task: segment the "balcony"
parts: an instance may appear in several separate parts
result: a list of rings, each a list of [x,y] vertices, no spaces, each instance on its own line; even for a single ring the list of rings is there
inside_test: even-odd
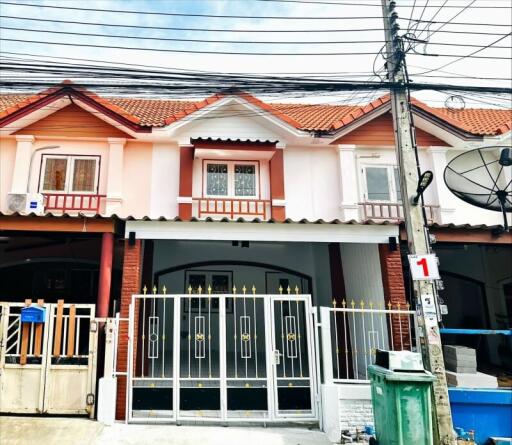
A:
[[[265,220],[268,219],[271,213],[271,200],[251,199],[225,198],[193,198],[194,206],[194,213],[198,218],[219,216],[234,219],[239,217],[252,219],[257,218]]]
[[[104,195],[88,194],[70,194],[44,193],[44,206],[45,212],[86,212],[99,213],[102,201],[106,196]]]
[[[401,203],[392,203],[370,202],[362,202],[358,204],[361,210],[361,216],[363,221],[372,220],[381,221],[385,220],[399,222],[404,220],[403,211],[403,207]],[[424,206],[426,215],[427,223],[431,224],[439,220],[438,213],[439,205],[433,205],[429,204]]]

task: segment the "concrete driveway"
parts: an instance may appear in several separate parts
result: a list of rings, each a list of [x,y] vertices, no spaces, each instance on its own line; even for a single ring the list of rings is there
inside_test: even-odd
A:
[[[199,444],[212,445],[327,445],[331,444],[325,435],[318,431],[312,431],[305,428],[258,427],[184,426],[160,425],[133,425],[117,424],[109,427],[97,422],[86,419],[72,418],[54,418],[1,416],[0,421],[0,445],[30,445],[34,444],[55,445],[161,445],[195,445]]]

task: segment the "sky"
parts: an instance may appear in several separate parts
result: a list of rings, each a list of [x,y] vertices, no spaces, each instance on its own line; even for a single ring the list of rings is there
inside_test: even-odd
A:
[[[181,69],[236,73],[285,73],[326,76],[351,74],[355,80],[379,80],[372,72],[383,73],[384,58],[363,53],[379,53],[383,45],[384,34],[382,30],[360,32],[347,30],[382,28],[381,9],[378,0],[309,0],[303,1],[208,0],[31,0],[5,0],[15,4],[0,3],[0,48],[4,57],[13,55],[5,52],[38,55],[41,61],[64,57]],[[429,39],[429,44],[417,46],[415,51],[431,55],[408,53],[407,62],[412,79],[418,81],[459,84],[510,86],[510,80],[484,80],[465,77],[512,78],[512,39],[510,35],[499,42],[500,49],[489,48],[475,55],[508,57],[509,61],[474,58],[456,61],[441,72],[428,73],[446,76],[450,78],[420,77],[413,75],[434,69],[454,60],[439,54],[467,55],[480,48],[453,45],[487,45],[501,37],[496,35],[437,33]],[[420,40],[442,25],[410,22],[409,17],[431,20],[446,21],[461,11],[472,0],[428,0],[427,7],[423,8],[427,0],[399,0],[397,9],[402,34],[408,29]],[[453,21],[457,22],[506,25],[499,26],[447,25],[441,29],[446,31],[511,33],[512,9],[486,8],[487,6],[511,6],[510,0],[476,0]],[[299,97],[285,92],[277,99],[281,102],[299,101],[335,103],[366,102],[381,94],[362,92]],[[247,16],[251,18],[182,17],[148,14],[133,14],[25,7],[22,3],[148,12]],[[510,105],[496,96],[463,95],[468,106]],[[14,30],[8,28],[133,36],[133,39],[83,36]],[[414,94],[434,106],[443,106],[448,95],[427,91]],[[132,46],[144,48],[144,51],[108,48],[95,48],[37,43],[41,41],[108,46]],[[134,28],[54,23],[23,18],[130,25]],[[175,31],[172,27],[232,30],[260,30],[256,33],[233,32]],[[201,54],[162,51],[166,49],[185,51],[223,51],[229,54]],[[343,32],[304,32],[290,33],[274,32],[284,30],[338,30]],[[286,53],[291,55],[239,55],[234,52]],[[284,19],[252,18],[256,16],[301,17],[306,19]],[[297,55],[301,53],[354,53],[349,55]],[[195,39],[199,42],[162,41],[162,38]],[[208,40],[233,40],[247,42],[242,44],[208,42]],[[280,42],[289,41],[293,44],[274,44],[256,43],[264,41]],[[351,17],[347,19],[315,19],[315,17]],[[163,27],[163,30],[143,29],[143,26]],[[16,42],[3,39],[30,40],[34,42]],[[356,43],[330,43],[348,41]]]

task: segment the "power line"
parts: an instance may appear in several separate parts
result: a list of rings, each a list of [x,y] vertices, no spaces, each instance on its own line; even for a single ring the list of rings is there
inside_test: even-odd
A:
[[[495,44],[499,42],[507,37],[512,35],[512,32],[508,34],[498,39],[482,48],[478,49],[467,55],[462,56],[439,67],[420,73],[416,73],[416,75],[423,74],[427,74],[434,71],[440,70],[446,67],[465,59],[470,58],[479,57],[474,55],[488,48],[490,48]]]
[[[151,48],[107,45],[101,45],[82,43],[54,42],[49,41],[2,38],[3,41],[64,46],[89,47],[93,48],[114,49],[143,51],[158,52],[184,53],[199,54],[212,54],[235,55],[262,56],[328,56],[332,55],[343,56],[357,56],[374,55],[379,53],[373,52],[364,52],[360,51],[354,52],[324,52],[320,53],[316,52],[303,53],[293,52],[295,53],[281,52],[252,52],[230,51],[198,50],[188,50],[172,48]],[[462,57],[466,58],[470,57],[480,59],[511,60],[511,57],[491,56],[475,56],[473,55],[490,46],[488,45],[473,53]],[[418,54],[418,55],[442,57],[453,57],[460,58],[461,54]],[[510,33],[497,40],[500,41],[511,34]]]
[[[113,38],[160,41],[188,42],[195,43],[215,43],[238,44],[254,44],[291,45],[323,45],[327,44],[331,45],[340,44],[357,44],[382,43],[382,40],[363,40],[341,41],[258,41],[222,40],[189,39],[177,38],[155,37],[117,35],[97,33],[86,33],[71,31],[62,31],[39,29],[24,28],[4,26],[0,26],[0,29],[28,32],[35,32],[55,34],[75,35],[80,36]],[[464,47],[472,47],[481,48],[485,45],[448,43],[434,42],[429,45]],[[496,46],[493,48],[502,49],[511,49],[511,46]]]
[[[362,3],[346,2],[342,1],[338,2],[320,0],[316,1],[312,0],[254,0],[256,1],[264,2],[281,3],[293,3],[319,5],[325,4],[337,6],[354,6],[377,7],[381,7],[381,3]],[[486,6],[480,5],[475,8],[480,9],[511,9],[511,6]],[[399,7],[402,9],[406,8],[410,8],[414,9],[416,2],[415,0],[413,6],[400,3]],[[439,5],[430,5],[428,1],[425,5],[418,5],[418,7],[435,8]],[[442,7],[449,8],[458,8],[462,6],[450,5],[444,6]]]
[[[0,14],[0,18],[26,21],[47,22],[51,23],[72,24],[91,26],[130,28],[172,31],[185,31],[235,33],[325,33],[364,32],[383,31],[385,28],[361,28],[327,29],[311,29],[307,28],[301,29],[251,29],[201,28],[175,27],[165,27],[141,25],[118,24],[108,23],[67,20],[36,18],[5,15]],[[438,32],[449,34],[493,35],[504,35],[499,33],[476,31],[455,31],[447,30]]]
[[[381,20],[383,16],[358,16],[354,17],[348,16],[316,16],[312,17],[290,16],[250,16],[238,15],[216,14],[183,13],[165,12],[160,12],[133,10],[121,10],[94,8],[86,8],[71,6],[62,6],[42,4],[33,4],[19,3],[4,1],[0,1],[0,4],[27,7],[31,7],[64,10],[74,10],[92,12],[101,12],[121,14],[135,14],[157,16],[209,18],[240,19],[247,19],[252,20],[256,19],[277,20],[360,20],[377,19]]]
[[[75,10],[91,12],[103,12],[121,14],[134,14],[160,16],[193,17],[216,18],[243,19],[290,20],[357,20],[382,19],[382,15],[376,16],[315,16],[311,17],[291,16],[256,16],[228,15],[222,14],[218,15],[212,14],[182,13],[160,12],[147,11],[127,10],[102,9],[98,8],[86,8],[71,6],[62,6],[41,4],[37,5],[31,4],[10,2],[6,1],[0,1],[0,4],[26,7],[45,8],[63,10]],[[487,26],[510,26],[505,24],[471,23],[460,23],[454,22],[451,24]],[[434,21],[413,19],[413,21],[423,23],[444,23]]]

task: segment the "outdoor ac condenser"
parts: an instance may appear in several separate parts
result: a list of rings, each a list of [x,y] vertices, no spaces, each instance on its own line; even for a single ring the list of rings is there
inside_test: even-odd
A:
[[[9,193],[7,196],[7,203],[9,211],[25,214],[34,213],[41,216],[44,212],[44,206],[43,202],[44,198],[42,194],[36,193]]]

